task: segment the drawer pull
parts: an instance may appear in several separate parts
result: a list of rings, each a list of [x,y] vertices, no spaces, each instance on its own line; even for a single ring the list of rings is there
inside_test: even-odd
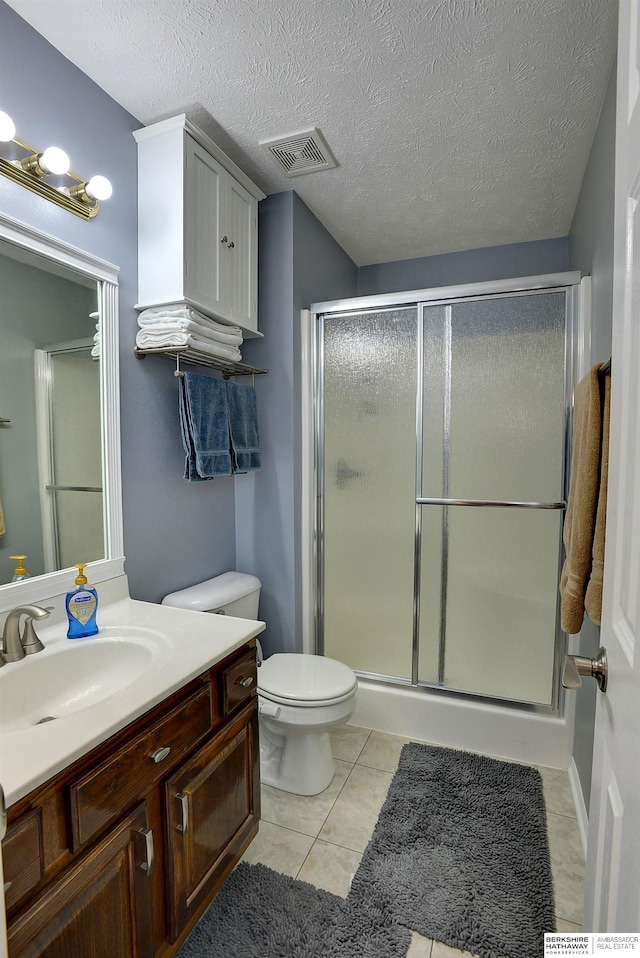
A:
[[[154,763],[159,763],[166,759],[170,753],[171,749],[168,745],[157,749],[150,756]]]
[[[12,881],[8,881],[4,883],[4,893],[7,894],[13,886],[13,882]]]
[[[235,680],[235,684],[243,686],[244,688],[248,688],[254,683],[254,678],[251,676],[244,677],[240,676]]]
[[[182,819],[181,824],[178,824],[177,831],[183,835],[187,833],[188,829],[189,817],[188,796],[183,793],[177,793],[175,797],[180,804],[180,808]]]
[[[147,876],[151,875],[154,867],[154,847],[152,830],[146,826],[138,830],[138,834],[142,837],[144,846],[143,852],[145,860],[141,863],[139,867]]]

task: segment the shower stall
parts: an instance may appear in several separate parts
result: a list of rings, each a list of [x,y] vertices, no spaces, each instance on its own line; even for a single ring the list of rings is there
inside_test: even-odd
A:
[[[312,307],[314,491],[313,575],[315,650],[347,663],[357,672],[362,687],[391,694],[396,711],[422,701],[464,705],[466,716],[521,712],[539,721],[562,718],[559,670],[565,641],[558,622],[558,591],[568,455],[567,438],[578,326],[579,275],[564,274],[319,304]]]

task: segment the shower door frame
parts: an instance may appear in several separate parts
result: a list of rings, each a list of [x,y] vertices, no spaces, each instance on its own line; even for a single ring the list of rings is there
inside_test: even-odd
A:
[[[585,371],[585,355],[588,342],[588,310],[580,310],[581,274],[575,271],[537,276],[370,296],[312,304],[309,311],[303,311],[303,371],[307,370],[306,395],[303,387],[303,405],[307,410],[307,423],[303,422],[303,445],[312,449],[311,461],[303,459],[303,486],[310,496],[306,510],[303,504],[303,564],[306,557],[307,650],[324,654],[324,472],[323,317],[329,315],[360,315],[375,311],[413,306],[416,310],[417,338],[415,361],[417,373],[416,396],[416,447],[413,612],[413,630],[411,652],[411,678],[354,670],[359,677],[375,683],[420,689],[547,715],[563,714],[564,694],[560,680],[560,671],[567,640],[560,628],[560,608],[557,599],[551,705],[529,703],[449,688],[419,679],[419,640],[421,549],[421,510],[427,504],[444,505],[443,520],[445,524],[448,507],[443,502],[421,497],[422,463],[423,343],[424,307],[551,292],[564,292],[566,296],[565,353],[564,373],[563,500],[557,503],[520,504],[525,508],[556,508],[565,506],[568,488],[572,399],[574,385]],[[558,570],[562,559],[562,523],[558,547]],[[471,505],[471,501],[451,499],[450,505]],[[441,624],[440,644],[442,648],[442,631],[446,624]],[[446,564],[446,552],[443,547],[443,560]]]

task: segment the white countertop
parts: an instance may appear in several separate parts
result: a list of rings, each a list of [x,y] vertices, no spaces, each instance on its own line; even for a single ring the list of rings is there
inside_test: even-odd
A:
[[[88,707],[44,723],[0,732],[0,780],[8,807],[150,709],[264,630],[266,623],[218,615],[211,615],[132,600],[128,596],[125,576],[99,588],[98,624],[105,642],[111,634],[141,634],[149,647],[157,641],[151,665],[129,685]],[[8,683],[17,669],[26,670],[37,661],[41,663],[36,671],[42,677],[46,659],[71,645],[78,649],[94,640],[90,637],[71,641],[66,638],[67,624],[63,596],[45,598],[36,604],[55,607],[49,618],[34,624],[46,650],[0,668],[0,682]]]

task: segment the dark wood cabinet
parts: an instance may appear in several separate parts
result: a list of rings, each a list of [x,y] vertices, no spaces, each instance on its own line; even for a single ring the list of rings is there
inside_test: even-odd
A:
[[[76,955],[86,958],[112,958],[116,956],[134,956],[138,958],[153,958],[154,948],[152,929],[152,897],[147,855],[152,846],[153,836],[148,827],[146,808],[143,804],[124,819],[113,832],[95,847],[87,857],[67,870],[9,925],[8,934],[10,958],[66,958]]]
[[[257,736],[257,719],[254,708],[244,709],[237,719],[202,748],[166,782],[165,793],[169,841],[168,846],[169,871],[172,877],[170,884],[170,920],[171,940],[175,941],[188,924],[192,914],[197,913],[218,889],[234,865],[257,825],[259,814],[258,780],[253,761]]]
[[[253,640],[8,809],[8,830],[2,845],[8,924],[9,958],[168,958],[173,956],[259,829],[259,765],[255,649]]]

